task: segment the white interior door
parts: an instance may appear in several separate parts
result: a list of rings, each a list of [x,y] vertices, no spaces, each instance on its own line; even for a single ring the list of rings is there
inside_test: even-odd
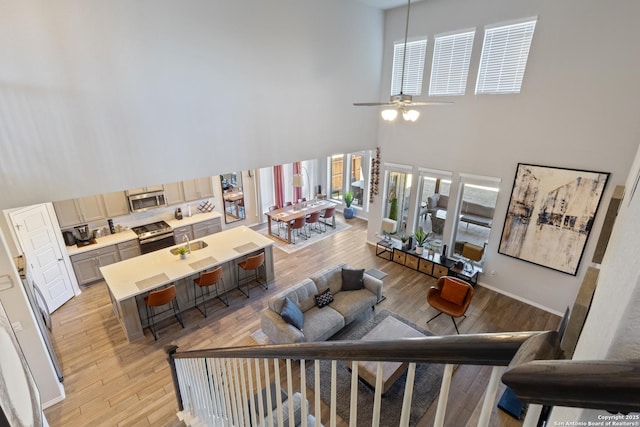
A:
[[[31,270],[33,279],[42,292],[50,311],[54,311],[75,295],[73,290],[60,245],[55,233],[53,222],[45,205],[37,205],[10,214],[11,219],[27,262]]]

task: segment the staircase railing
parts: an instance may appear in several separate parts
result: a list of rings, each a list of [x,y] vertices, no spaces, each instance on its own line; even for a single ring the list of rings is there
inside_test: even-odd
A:
[[[176,393],[180,409],[186,417],[196,419],[205,425],[259,425],[272,419],[278,425],[284,425],[285,418],[305,426],[308,422],[322,425],[319,380],[319,360],[332,360],[331,397],[329,403],[329,425],[336,425],[336,361],[351,361],[350,414],[348,424],[355,426],[358,388],[358,361],[378,361],[372,418],[372,425],[378,426],[382,403],[382,362],[405,362],[409,363],[399,426],[408,425],[416,363],[436,363],[445,364],[434,425],[444,425],[448,393],[454,364],[485,365],[494,367],[486,392],[478,426],[487,426],[495,400],[501,374],[514,358],[525,341],[535,337],[536,345],[528,346],[528,355],[522,359],[530,360],[536,357],[533,347],[543,345],[558,352],[558,340],[556,331],[443,336],[383,341],[335,341],[286,345],[270,345],[177,352],[177,347],[169,348],[170,362],[175,367]],[[313,361],[315,366],[314,419],[306,408],[307,387],[304,371],[308,361]],[[298,392],[301,403],[299,415],[295,413],[294,405],[286,403],[282,396],[283,389],[290,396]],[[273,382],[275,394],[257,392],[268,387]],[[299,364],[299,370],[292,368],[294,360]]]

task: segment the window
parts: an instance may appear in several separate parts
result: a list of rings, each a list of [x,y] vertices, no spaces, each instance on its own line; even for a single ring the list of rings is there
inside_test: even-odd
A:
[[[367,157],[364,152],[361,153],[355,153],[350,155],[350,171],[349,190],[353,192],[354,197],[352,206],[364,207],[364,198],[366,194],[365,190],[368,184],[365,173],[365,169],[366,165],[364,161]]]
[[[401,93],[408,95],[421,95],[422,87],[422,83],[427,43],[427,39],[407,42],[406,47],[406,52],[407,58],[405,63],[404,56],[404,43],[399,43],[394,45],[394,53],[391,90],[391,95],[397,95]],[[404,65],[404,80],[403,77],[403,63]]]
[[[341,200],[344,184],[344,154],[336,155],[331,157],[330,168],[330,188],[329,197],[333,199]]]
[[[457,223],[454,228],[454,236],[453,254],[464,257],[480,265],[484,260],[484,255],[493,223],[493,218],[499,190],[500,179],[496,178],[471,176],[472,175],[461,174],[460,189],[461,193],[456,218]]]
[[[400,237],[406,234],[408,236],[412,234],[411,230],[406,230],[406,224],[408,213],[411,190],[412,175],[408,171],[412,170],[408,167],[406,170],[401,166],[391,168],[387,167],[386,182],[386,198],[383,219],[383,233],[389,232],[391,234],[395,234]],[[385,219],[390,220],[393,225],[393,232],[384,229],[385,223]]]
[[[449,203],[449,194],[451,182],[451,173],[449,172],[430,170],[421,170],[420,175],[421,190],[418,206],[418,216],[417,227],[422,227],[424,231],[430,233],[428,240],[429,246],[436,250],[441,250],[442,242],[445,221],[447,217],[447,213],[448,207],[453,205]]]
[[[429,91],[429,95],[440,95],[444,96],[463,95],[465,94],[469,66],[475,33],[475,29],[470,31],[455,34],[439,35],[435,37],[435,43]]]
[[[531,43],[537,19],[530,20],[498,27],[486,28],[475,94],[492,94],[519,93],[521,86]]]

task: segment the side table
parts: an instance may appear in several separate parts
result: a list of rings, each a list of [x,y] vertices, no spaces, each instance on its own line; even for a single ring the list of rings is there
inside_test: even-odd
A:
[[[376,243],[376,255],[387,260],[391,261],[393,257],[393,253],[394,247],[393,243],[390,241],[381,240]]]

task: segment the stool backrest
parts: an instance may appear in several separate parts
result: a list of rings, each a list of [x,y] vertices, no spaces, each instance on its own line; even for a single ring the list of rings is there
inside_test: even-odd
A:
[[[264,262],[264,252],[260,253],[260,254],[250,257],[247,258],[244,265],[244,269],[249,270],[255,269],[261,266]]]
[[[215,284],[219,282],[222,277],[223,271],[221,266],[220,266],[213,270],[208,272],[204,272],[200,274],[199,283],[197,283],[201,286],[207,286]]]
[[[160,290],[150,292],[146,300],[147,305],[152,306],[161,306],[167,304],[171,301],[176,297],[176,288],[174,284],[170,286]]]

